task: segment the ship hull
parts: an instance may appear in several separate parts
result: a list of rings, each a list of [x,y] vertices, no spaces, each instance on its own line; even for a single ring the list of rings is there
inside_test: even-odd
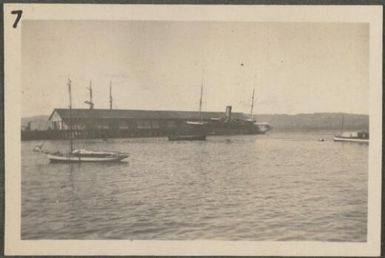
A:
[[[271,128],[270,125],[263,123],[265,124],[256,124],[251,122],[245,121],[239,120],[241,121],[231,121],[227,122],[219,121],[214,121],[210,123],[207,127],[207,133],[211,135],[245,135],[264,134],[268,132]]]
[[[206,135],[178,135],[176,136],[168,136],[168,140],[171,141],[205,141],[206,139]]]

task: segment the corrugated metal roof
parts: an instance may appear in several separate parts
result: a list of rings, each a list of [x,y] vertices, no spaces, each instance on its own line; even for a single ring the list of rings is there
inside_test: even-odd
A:
[[[75,119],[136,119],[173,119],[190,120],[199,119],[199,112],[189,111],[165,111],[143,110],[121,110],[115,109],[111,110],[107,109],[72,109],[72,117]],[[224,112],[202,112],[203,119],[217,118],[224,117]],[[54,109],[49,119],[51,118],[55,111],[65,120],[69,118],[69,109]],[[242,113],[232,113],[232,118],[245,118],[245,115]]]

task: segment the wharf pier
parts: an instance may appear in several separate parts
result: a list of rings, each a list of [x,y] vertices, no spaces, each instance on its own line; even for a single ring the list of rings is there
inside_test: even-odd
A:
[[[247,115],[240,113],[231,113],[231,106],[227,106],[225,112],[207,112],[171,111],[137,110],[86,109],[72,109],[71,115],[68,109],[54,109],[48,120],[48,129],[44,130],[31,130],[31,128],[27,128],[21,131],[21,140],[43,140],[70,139],[70,134],[69,121],[72,120],[72,128],[73,138],[82,139],[91,139],[145,137],[159,137],[182,133],[185,128],[186,121],[200,121],[201,118],[206,124],[205,128],[207,135],[263,134],[272,128],[266,123],[257,123],[248,119]]]

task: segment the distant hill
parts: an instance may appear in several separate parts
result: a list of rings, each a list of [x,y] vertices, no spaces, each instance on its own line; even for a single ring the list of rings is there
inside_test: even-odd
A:
[[[22,128],[26,128],[27,127],[29,122],[30,122],[31,130],[44,130],[48,129],[48,120],[49,116],[47,115],[40,115],[36,116],[23,118],[21,120],[21,124]]]
[[[369,116],[367,115],[356,114],[338,113],[315,113],[311,114],[301,114],[289,115],[285,114],[263,115],[255,115],[253,118],[260,122],[268,122],[272,126],[274,130],[293,130],[297,131],[314,130],[341,130],[342,123],[343,121],[343,130],[368,130],[369,124]]]
[[[281,114],[271,114],[255,115],[254,118],[259,122],[267,122],[272,126],[275,131],[282,131],[286,130],[295,131],[318,130],[341,130],[342,120],[344,120],[344,130],[367,130],[369,126],[369,115],[338,113],[314,113],[312,114],[297,114],[293,115]],[[28,126],[28,122],[31,122],[31,130],[44,130],[48,128],[48,115],[40,115],[31,117],[23,118],[21,122],[23,128],[24,127]]]

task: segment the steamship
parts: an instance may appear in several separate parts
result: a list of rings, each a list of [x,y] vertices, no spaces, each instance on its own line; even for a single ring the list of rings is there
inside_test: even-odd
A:
[[[268,123],[264,122],[257,122],[251,118],[248,119],[244,118],[232,118],[232,107],[227,105],[225,115],[226,116],[217,118],[210,118],[207,124],[207,133],[210,135],[248,134],[264,134],[269,131],[271,127]]]

